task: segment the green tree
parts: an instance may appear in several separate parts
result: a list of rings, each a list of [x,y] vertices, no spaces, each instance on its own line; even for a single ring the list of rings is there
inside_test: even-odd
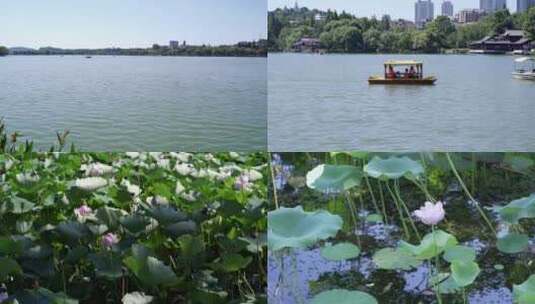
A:
[[[523,27],[527,34],[530,39],[535,40],[535,7],[531,7],[527,13],[526,11]]]
[[[377,52],[378,49],[380,45],[381,33],[382,32],[374,28],[370,28],[370,29],[363,33],[363,47],[364,51],[371,52]]]
[[[450,38],[449,40],[450,35],[454,34],[456,30],[455,26],[449,18],[445,16],[440,16],[426,26],[425,31],[427,32],[429,41],[428,42],[428,46],[430,46],[431,51],[437,51],[443,48],[448,48],[452,46],[449,44]]]
[[[514,27],[514,23],[509,11],[507,10],[500,10],[495,13],[490,17],[490,21],[492,34],[500,34],[505,32],[506,30],[511,29]]]
[[[5,47],[4,46],[0,46],[0,56],[5,56],[9,54],[9,50]]]

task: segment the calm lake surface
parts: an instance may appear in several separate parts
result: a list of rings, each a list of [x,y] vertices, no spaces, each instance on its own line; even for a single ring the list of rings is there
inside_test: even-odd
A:
[[[535,151],[535,82],[516,80],[511,77],[513,66],[513,56],[455,55],[332,55],[270,54],[268,60],[268,138],[270,151],[319,151],[358,150],[389,151],[393,150],[416,151],[430,150],[483,151]],[[416,59],[424,61],[424,74],[436,75],[438,79],[436,86],[369,86],[367,80],[370,75],[381,75],[383,71],[383,62],[389,59]]]
[[[113,150],[123,151],[128,150],[158,151],[179,150],[195,151],[202,150],[262,150],[266,148],[267,109],[266,58],[132,57],[95,56],[90,59],[80,56],[9,56],[0,58],[0,117],[4,118],[10,131],[18,130],[35,141],[40,149],[48,148],[55,140],[55,132],[66,129],[71,131],[69,138],[79,149],[96,151]]]

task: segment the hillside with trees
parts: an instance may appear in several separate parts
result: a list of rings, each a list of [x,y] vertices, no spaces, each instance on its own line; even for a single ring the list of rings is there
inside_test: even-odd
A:
[[[0,56],[5,56],[9,54],[9,50],[5,47],[4,46],[0,46]]]
[[[410,52],[437,53],[447,49],[468,47],[469,43],[489,35],[501,33],[508,29],[523,29],[535,39],[535,7],[523,14],[512,14],[506,9],[485,17],[477,23],[465,24],[456,24],[445,16],[440,16],[428,24],[422,29],[416,29],[413,24],[404,20],[391,20],[389,16],[384,16],[380,19],[354,16],[345,12],[323,11],[303,7],[301,8],[280,8],[268,13],[268,39],[269,51],[285,51],[290,50],[294,43],[303,37],[316,38],[320,40],[322,48],[331,53],[406,53]]]

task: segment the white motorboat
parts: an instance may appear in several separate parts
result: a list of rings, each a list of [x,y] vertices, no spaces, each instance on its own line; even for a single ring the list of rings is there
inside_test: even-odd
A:
[[[529,57],[522,57],[514,60],[515,62],[515,70],[512,74],[514,78],[524,80],[535,80],[535,58]]]

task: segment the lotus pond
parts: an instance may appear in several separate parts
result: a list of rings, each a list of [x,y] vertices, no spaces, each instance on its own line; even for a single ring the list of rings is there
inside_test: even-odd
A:
[[[267,279],[266,220],[268,166],[267,155],[263,153],[242,154],[236,153],[36,153],[31,151],[31,144],[10,147],[11,153],[0,155],[0,303],[265,303]]]
[[[404,154],[353,152],[349,153],[289,153],[271,154],[270,202],[272,207],[268,215],[268,298],[270,303],[311,303],[316,304],[339,303],[363,304],[384,303],[535,303],[535,154],[513,153],[410,153]]]

